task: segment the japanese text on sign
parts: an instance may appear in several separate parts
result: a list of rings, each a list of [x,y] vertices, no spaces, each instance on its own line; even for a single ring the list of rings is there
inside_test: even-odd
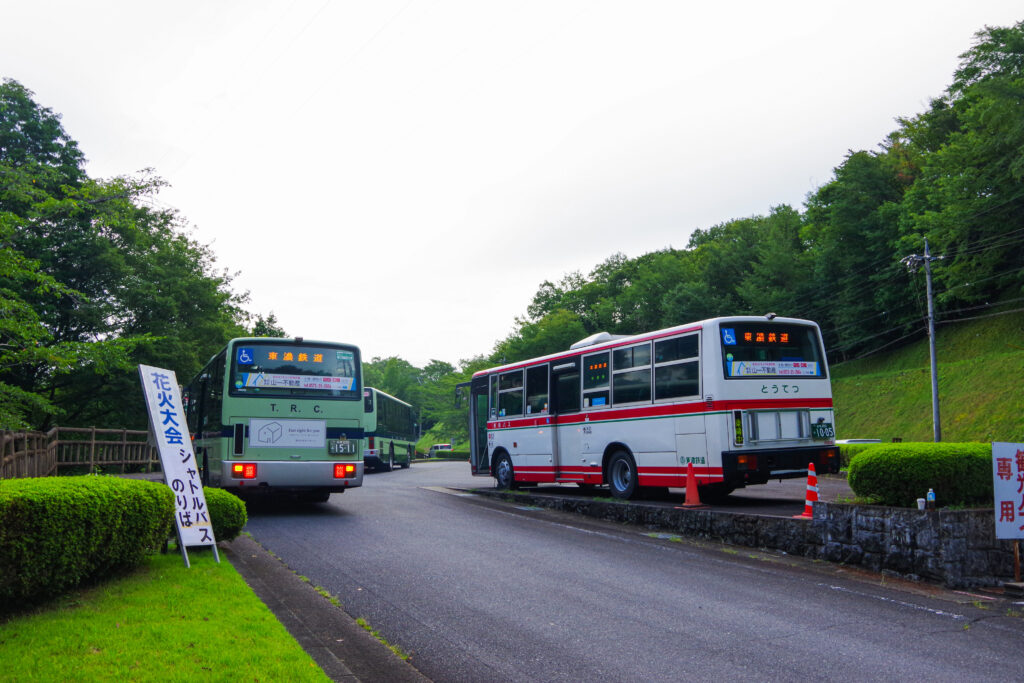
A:
[[[996,529],[996,537],[1002,539],[1017,539],[1024,538],[1024,444],[1006,443],[992,443],[993,463],[994,509]]]
[[[175,496],[175,520],[180,540],[186,546],[214,545],[215,541],[199,473],[184,417],[179,389],[174,371],[140,365],[139,370],[149,413],[151,427],[156,440],[166,483],[171,487]]]

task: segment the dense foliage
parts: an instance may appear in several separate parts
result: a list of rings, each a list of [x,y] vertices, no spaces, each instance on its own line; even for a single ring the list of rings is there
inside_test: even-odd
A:
[[[238,537],[247,522],[247,509],[244,501],[224,489],[205,487],[203,489],[214,537],[218,543],[222,541],[231,541]]]
[[[96,578],[136,566],[146,554],[161,550],[173,527],[173,492],[165,485],[152,482],[111,477],[80,476],[5,480],[0,482],[0,612],[6,612]]]
[[[903,443],[875,445],[855,455],[850,464],[848,476],[850,487],[857,496],[885,505],[915,507],[917,498],[925,498],[928,490],[933,488],[938,506],[957,505],[991,505],[993,496],[991,445],[982,443]]]
[[[215,271],[213,253],[187,236],[184,221],[171,209],[155,208],[151,201],[164,182],[148,173],[101,180],[87,177],[84,155],[61,127],[60,116],[34,102],[32,92],[11,79],[0,84],[0,428],[45,428],[57,418],[64,424],[144,428],[145,422],[134,368],[140,363],[173,369],[182,377],[190,377],[226,339],[243,333],[248,314],[240,308],[247,299],[230,291],[231,275]],[[255,320],[258,329],[276,330],[273,314]]]

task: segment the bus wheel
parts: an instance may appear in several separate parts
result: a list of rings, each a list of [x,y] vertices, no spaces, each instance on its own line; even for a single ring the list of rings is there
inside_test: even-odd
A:
[[[385,471],[389,472],[394,469],[394,454],[393,443],[389,449],[388,461],[384,468]]]
[[[401,465],[401,469],[407,469],[411,467],[413,456],[411,452],[407,448],[406,453],[406,460]]]
[[[621,499],[630,499],[635,495],[637,488],[637,471],[634,459],[626,451],[617,451],[612,456],[609,462],[608,473],[610,491],[613,497]]]
[[[503,454],[498,457],[494,467],[494,476],[496,480],[496,487],[501,490],[510,490],[516,488],[513,466],[509,457],[507,454]]]

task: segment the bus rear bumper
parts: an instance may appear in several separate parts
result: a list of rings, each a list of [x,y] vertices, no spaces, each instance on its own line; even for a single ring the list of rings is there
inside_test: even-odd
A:
[[[818,446],[734,451],[722,451],[723,477],[725,485],[739,487],[755,484],[762,484],[774,479],[783,479],[807,477],[809,464],[814,463],[817,474],[838,473],[840,467],[838,447],[825,445]]]
[[[220,486],[224,488],[256,493],[261,492],[291,492],[298,493],[319,491],[340,492],[363,485],[364,463],[360,461],[253,461],[239,460],[222,463]],[[240,464],[245,465],[252,464],[257,469],[253,478],[243,478],[233,474],[234,466]],[[354,470],[341,477],[336,476],[336,465],[354,466]]]

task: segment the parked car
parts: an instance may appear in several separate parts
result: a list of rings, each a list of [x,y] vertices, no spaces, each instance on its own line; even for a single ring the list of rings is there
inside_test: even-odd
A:
[[[430,447],[426,457],[441,457],[451,452],[452,450],[451,444],[435,444]]]

